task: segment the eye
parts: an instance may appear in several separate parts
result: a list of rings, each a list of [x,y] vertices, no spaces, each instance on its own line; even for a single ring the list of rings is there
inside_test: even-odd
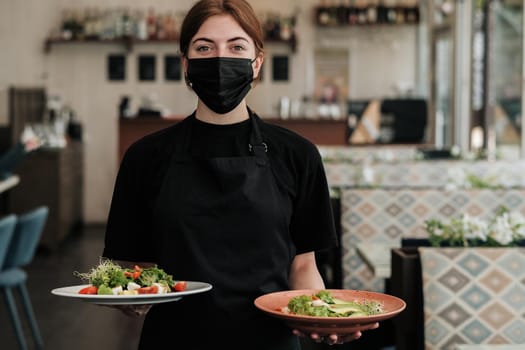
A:
[[[195,50],[198,52],[206,52],[210,50],[210,47],[206,45],[200,45],[195,48]]]
[[[232,48],[236,51],[241,51],[245,50],[245,47],[241,45],[236,45]]]

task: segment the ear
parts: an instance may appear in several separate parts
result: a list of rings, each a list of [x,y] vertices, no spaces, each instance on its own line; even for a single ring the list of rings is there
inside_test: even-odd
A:
[[[183,70],[184,77],[185,76],[187,75],[188,61],[188,60],[186,56],[182,55],[181,57],[181,61]]]
[[[186,56],[182,55],[181,57],[181,61],[183,70],[183,75],[186,85],[191,88],[191,83],[188,78],[187,74],[188,66],[188,60]]]
[[[253,72],[253,78],[256,79],[259,75],[262,65],[264,61],[264,54],[261,52],[256,58],[254,63]]]

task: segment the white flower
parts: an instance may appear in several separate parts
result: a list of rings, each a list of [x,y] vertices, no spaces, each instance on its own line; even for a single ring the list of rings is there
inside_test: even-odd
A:
[[[487,240],[487,234],[488,224],[484,221],[478,218],[472,217],[466,214],[463,219],[463,223],[464,239],[479,239],[483,241]]]
[[[441,236],[445,233],[444,232],[442,229],[436,228],[433,233],[436,236]]]
[[[370,167],[365,165],[362,170],[362,172],[363,182],[366,184],[373,184],[374,182],[374,172],[373,168]]]
[[[452,219],[449,223],[445,224],[437,220],[431,220],[427,221],[427,230],[434,245],[439,245],[449,243],[455,245],[502,246],[514,245],[520,241],[525,239],[525,217],[518,212],[509,212],[504,208],[491,220],[485,220],[465,214],[456,219]]]
[[[510,244],[513,240],[513,231],[509,221],[509,217],[508,213],[504,213],[500,216],[496,217],[495,221],[491,227],[491,237],[501,244],[506,245]]]
[[[525,239],[525,226],[519,225],[515,230],[516,238],[519,239]]]
[[[510,214],[509,212],[509,219],[512,224],[513,225],[517,225],[524,226],[525,224],[525,217],[524,217],[519,213],[515,212],[511,212]]]

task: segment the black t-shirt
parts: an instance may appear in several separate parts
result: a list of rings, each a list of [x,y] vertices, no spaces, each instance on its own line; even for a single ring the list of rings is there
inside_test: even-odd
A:
[[[103,256],[119,260],[157,262],[155,235],[154,210],[157,198],[174,153],[183,150],[194,158],[206,158],[250,156],[249,146],[252,124],[250,120],[230,125],[216,125],[199,121],[192,115],[175,125],[145,137],[133,144],[125,154],[117,177],[108,220]],[[289,198],[293,209],[289,221],[290,243],[296,254],[335,247],[337,241],[327,182],[320,155],[315,145],[302,137],[284,128],[267,123],[254,116],[267,149],[268,160],[279,191]],[[192,348],[197,349],[207,349],[218,344],[228,345],[234,338],[245,342],[255,342],[246,347],[252,349],[296,349],[298,345],[290,330],[277,321],[258,313],[254,310],[228,310],[227,314],[211,312],[206,314],[207,324],[200,329],[187,323],[185,319],[202,309],[213,308],[207,293],[186,298],[178,302],[163,304],[150,310],[145,320],[140,346],[147,348],[156,343],[157,335],[181,333],[199,340]],[[264,254],[273,247],[253,246],[252,251],[254,255]],[[264,271],[254,271],[254,280],[264,277]],[[217,246],[217,241],[202,242],[212,248]],[[168,267],[160,266],[176,278],[176,274]],[[242,295],[243,300],[254,296],[252,290],[249,295]],[[290,266],[280,266],[281,271],[287,271]],[[232,259],[219,254],[217,259]],[[230,315],[244,315],[241,319]]]
[[[249,154],[249,137],[251,129],[250,120],[228,125],[219,125],[206,123],[189,116],[177,124],[144,137],[133,144],[126,153],[122,161],[116,181],[107,226],[103,256],[121,260],[155,262],[154,242],[148,240],[152,226],[152,213],[155,201],[166,172],[176,143],[183,142],[186,136],[183,131],[189,129],[182,126],[186,123],[193,123],[190,146],[191,156],[206,157],[245,156]],[[280,188],[290,196],[293,204],[293,211],[289,228],[297,254],[332,248],[338,244],[326,177],[321,157],[315,145],[299,135],[287,129],[268,123],[256,117],[264,141],[268,147],[268,155],[273,173]]]

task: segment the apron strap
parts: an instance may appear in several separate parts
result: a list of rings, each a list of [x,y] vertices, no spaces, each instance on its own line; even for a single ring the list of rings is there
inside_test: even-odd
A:
[[[257,120],[258,118],[248,107],[249,116],[251,121],[252,127],[250,135],[250,140],[248,146],[249,152],[255,155],[257,165],[263,166],[267,164],[267,154],[268,148],[267,144],[263,141]],[[188,153],[192,131],[192,127],[193,119],[196,119],[195,111],[188,117],[187,131],[183,133],[183,138],[182,142],[176,144],[173,154],[173,158],[180,161],[181,160],[185,161],[191,158]]]
[[[257,164],[263,166],[267,163],[267,154],[268,148],[267,143],[263,142],[259,127],[257,122],[257,118],[253,112],[249,108],[248,110],[252,125],[252,131],[250,137],[250,142],[248,145],[249,151],[255,155]]]

